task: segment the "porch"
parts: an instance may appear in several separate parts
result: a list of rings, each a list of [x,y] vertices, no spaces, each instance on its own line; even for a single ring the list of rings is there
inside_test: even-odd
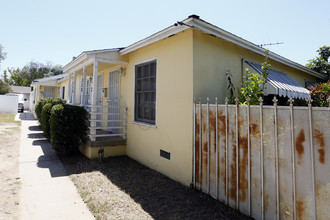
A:
[[[126,135],[127,107],[120,102],[120,77],[124,74],[127,63],[118,53],[119,49],[110,49],[106,50],[101,50],[84,52],[74,59],[67,65],[63,68],[64,72],[68,74],[67,80],[62,84],[58,96],[66,99],[69,104],[83,106],[89,114],[88,119],[88,129],[87,134],[89,139],[85,145],[80,147],[81,152],[89,158],[97,158],[101,152],[103,157],[123,155],[126,155]]]

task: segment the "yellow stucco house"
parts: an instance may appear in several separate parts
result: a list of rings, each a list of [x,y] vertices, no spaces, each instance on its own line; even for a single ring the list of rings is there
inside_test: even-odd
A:
[[[252,72],[259,72],[265,53],[265,49],[230,33],[201,19],[193,14],[186,19],[160,31],[127,47],[83,52],[62,68],[65,74],[49,78],[39,79],[32,83],[33,90],[32,94],[35,102],[43,97],[60,97],[68,100],[70,104],[85,106],[90,113],[90,128],[89,133],[90,141],[80,149],[87,157],[94,158],[98,156],[99,149],[104,149],[104,156],[127,155],[143,164],[164,174],[186,185],[192,183],[193,161],[193,97],[201,98],[204,102],[208,96],[213,101],[216,96],[221,104],[228,95],[226,72],[229,70],[233,76],[233,83],[237,87],[241,84],[245,67],[249,67]],[[272,68],[265,93],[273,96],[307,98],[308,90],[304,89],[305,81],[318,81],[325,78],[322,75],[270,51],[269,58]]]

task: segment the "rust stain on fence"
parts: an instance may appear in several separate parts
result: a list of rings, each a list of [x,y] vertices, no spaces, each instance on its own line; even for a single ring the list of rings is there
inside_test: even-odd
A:
[[[279,166],[265,166],[263,172],[267,174],[266,182],[261,181],[261,175],[260,146],[261,126],[259,122],[259,106],[251,106],[251,120],[249,125],[244,112],[236,114],[232,111],[235,106],[231,106],[228,113],[226,106],[218,105],[218,112],[215,113],[216,105],[203,106],[196,111],[195,132],[195,181],[199,185],[198,189],[222,201],[234,206],[241,211],[258,219],[261,212],[267,218],[273,214],[279,214],[280,218],[284,217],[301,219],[311,217],[314,209],[310,203],[311,198],[306,196],[311,189],[309,184],[301,184],[301,169],[308,173],[315,168],[315,192],[317,216],[323,216],[319,210],[325,198],[325,192],[320,193],[320,184],[329,184],[328,179],[323,180],[324,176],[319,174],[319,166],[305,168],[309,163],[311,146],[308,127],[303,127],[300,123],[292,125],[297,129],[293,137],[290,128],[286,129],[290,109],[284,108],[278,108],[278,127],[274,127],[277,131],[279,158]],[[329,122],[329,117],[316,118],[317,122],[313,121],[320,130],[313,128],[313,136],[314,150],[318,157],[314,156],[321,164],[325,164],[327,137],[324,130]],[[279,182],[279,206],[273,207],[273,203],[277,200],[274,187],[277,183],[271,184],[268,173],[272,176],[275,168],[275,174],[278,170],[283,180]],[[293,178],[291,170],[292,166],[291,155],[284,155],[296,153],[295,165],[303,162],[303,166],[297,166],[298,170],[295,175],[299,178],[296,184],[296,196],[293,191]],[[263,128],[265,133],[273,132],[274,123],[265,123]],[[288,150],[287,147],[291,139],[295,140],[294,151]],[[272,141],[268,139],[263,143],[264,147],[273,147]],[[218,168],[218,178],[215,183],[216,165]],[[298,110],[297,118],[305,117]],[[263,206],[260,205],[262,198],[262,192],[264,196]],[[247,191],[250,183],[251,191]],[[238,121],[238,128],[234,127]],[[248,147],[250,142],[250,155]],[[291,203],[295,200],[295,206]],[[249,168],[251,173],[248,177]],[[251,198],[247,197],[250,192]],[[250,167],[248,165],[250,156]],[[214,187],[218,187],[215,192]],[[250,139],[246,138],[250,135]]]
[[[298,164],[301,164],[302,155],[304,152],[304,147],[303,143],[305,142],[305,134],[303,129],[301,129],[297,138],[296,139],[296,152],[297,150],[299,161],[298,159]]]
[[[225,156],[221,157],[221,168],[223,169],[219,169],[220,171],[220,175],[222,176],[222,180],[224,185],[224,193],[226,196],[226,156],[224,155]]]
[[[297,219],[303,219],[304,215],[305,207],[305,202],[302,200],[298,200],[297,203]]]
[[[270,204],[270,197],[268,193],[265,193],[265,198],[264,196],[265,200],[265,211],[266,213]]]
[[[195,176],[196,180],[194,180],[198,183],[200,183],[199,168],[200,161],[199,158],[200,158],[199,151],[200,132],[200,128],[199,121],[197,115],[198,114],[196,114],[195,137],[195,159],[196,163],[195,170],[196,168]]]
[[[216,117],[214,112],[212,111],[210,111],[210,117],[209,115],[210,125],[210,134],[211,132],[214,133],[213,140],[214,138],[213,143],[215,147],[213,147],[213,151],[215,154],[216,150],[216,136],[217,138],[216,129]]]
[[[246,178],[248,161],[248,141],[246,136],[242,136],[241,133],[241,127],[242,121],[239,121],[238,125],[238,129],[239,133],[238,138],[239,148],[243,150],[243,152],[242,161],[240,157],[239,159],[240,163],[239,164],[239,197],[240,201],[245,201],[246,199],[248,187],[248,179]]]
[[[236,197],[236,187],[237,189],[236,180],[236,155],[236,144],[234,144],[235,140],[235,136],[234,131],[231,131],[232,141],[233,145],[232,146],[232,162],[230,166],[231,171],[230,182],[229,196],[236,202],[237,198]]]
[[[226,132],[226,117],[222,115],[219,117],[221,123],[220,130],[219,128],[221,135],[225,136]]]
[[[254,123],[249,126],[251,126],[251,130],[250,128],[252,135],[256,136],[259,135],[260,135],[259,125],[258,124],[254,124]]]
[[[319,142],[321,149],[318,149],[319,157],[319,162],[323,164],[325,163],[325,152],[324,148],[325,146],[325,142],[323,134],[320,130],[316,129],[314,129],[314,138]]]

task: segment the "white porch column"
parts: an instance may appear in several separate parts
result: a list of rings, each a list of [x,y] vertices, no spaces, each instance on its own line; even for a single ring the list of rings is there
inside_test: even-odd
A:
[[[92,107],[95,106],[97,103],[97,82],[98,64],[98,60],[96,59],[94,59],[93,74],[93,85],[91,97],[92,100],[91,101],[92,106],[91,111],[93,113],[97,112],[97,107]],[[97,119],[97,115],[95,114],[91,114],[91,127],[96,127],[97,123],[95,120]],[[91,128],[90,131],[91,135],[95,135],[96,133],[96,129],[94,128],[95,129]],[[97,139],[94,137],[90,137],[91,141],[95,141]]]
[[[37,103],[40,99],[40,85],[38,85],[37,88],[37,97],[35,103]]]
[[[73,74],[73,80],[72,95],[72,104],[75,105],[76,103],[76,98],[75,100],[76,92],[76,87],[77,89],[76,82],[76,75],[77,75],[75,71]]]
[[[97,81],[98,65],[98,60],[96,59],[94,60],[93,73],[93,87],[92,92],[91,96],[92,94],[92,99],[91,103],[92,105],[96,105],[97,103]]]
[[[72,89],[71,88],[71,75],[69,72],[68,79],[68,93],[67,91],[68,97],[67,102],[70,103]]]
[[[87,70],[86,66],[83,66],[83,73],[82,77],[83,79],[82,92],[81,105],[84,106],[86,102],[85,99],[86,93],[85,89],[86,91],[86,73],[87,71],[86,68]]]

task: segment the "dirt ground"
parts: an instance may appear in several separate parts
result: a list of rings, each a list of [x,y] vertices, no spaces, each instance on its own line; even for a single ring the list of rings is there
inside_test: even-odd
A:
[[[9,115],[0,114],[0,174],[0,219],[19,219],[19,196],[20,186],[19,171],[18,158],[19,154],[20,134],[20,127],[19,123],[15,123],[9,122],[5,120],[1,120],[4,116],[6,117]]]
[[[191,189],[178,183],[155,171],[150,169],[127,157],[119,157],[107,158],[101,163],[97,160],[90,160],[80,155],[80,156],[61,158],[72,180],[76,186],[81,196],[96,219],[251,219],[245,216],[204,194]]]

